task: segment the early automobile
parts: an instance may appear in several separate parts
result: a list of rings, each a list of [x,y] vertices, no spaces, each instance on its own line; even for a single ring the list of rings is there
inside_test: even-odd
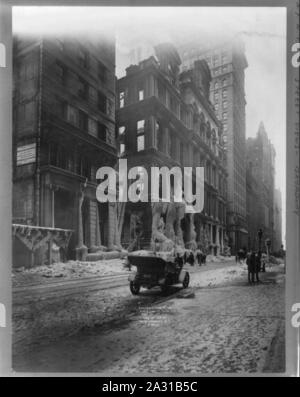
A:
[[[183,259],[179,256],[175,256],[168,254],[158,252],[140,251],[136,251],[128,255],[128,263],[136,267],[137,271],[130,275],[128,279],[130,283],[130,289],[133,295],[139,294],[141,286],[149,289],[156,286],[160,286],[162,291],[165,291],[169,286],[181,283],[184,289],[188,287],[190,279],[189,273],[183,268]]]

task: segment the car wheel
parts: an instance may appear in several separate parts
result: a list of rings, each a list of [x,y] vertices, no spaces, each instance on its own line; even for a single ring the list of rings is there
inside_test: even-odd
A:
[[[131,281],[130,284],[130,290],[133,295],[138,295],[140,291],[140,285],[137,283],[133,281]]]

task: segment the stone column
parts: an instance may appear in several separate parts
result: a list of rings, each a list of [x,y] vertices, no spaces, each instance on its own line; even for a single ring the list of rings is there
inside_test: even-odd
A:
[[[196,236],[194,222],[194,214],[189,213],[187,214],[186,215],[186,248],[190,249],[194,249],[193,250],[197,248],[197,245],[195,239]]]
[[[210,238],[210,242],[212,246],[213,243],[213,225],[211,224],[209,224]],[[213,252],[211,248],[211,253]]]
[[[108,205],[108,232],[107,230],[108,236],[108,249],[111,250],[121,250],[121,245],[120,241],[121,237],[119,232],[118,221],[118,210],[117,206],[121,204],[117,203],[109,202]],[[124,205],[125,207],[125,202]]]
[[[100,225],[100,221],[99,210],[98,203],[96,203],[96,245],[97,247],[101,246],[101,236]]]
[[[50,189],[51,193],[51,227],[54,228],[55,228],[55,190],[53,186],[52,185]]]
[[[224,249],[224,231],[222,227],[220,229],[220,245],[221,253],[223,253]]]
[[[219,232],[219,227],[220,226],[216,225],[216,239],[217,251],[217,255],[221,254],[220,253],[220,247]]]
[[[82,206],[84,198],[84,191],[86,186],[86,182],[85,184],[80,184],[80,190],[78,195],[77,216],[78,224],[77,237],[76,258],[78,260],[84,261],[86,258],[88,252],[88,248],[84,245],[83,236],[83,227],[82,210]]]
[[[108,202],[108,231],[107,229],[108,236],[108,248],[109,250],[113,250],[114,248],[114,244],[115,224],[115,209],[113,203]]]
[[[149,91],[149,96],[157,96],[156,84],[156,80],[154,76],[154,75],[150,74],[152,75],[149,75],[148,81]]]
[[[96,201],[91,200],[90,203],[90,252],[97,252],[98,249],[101,244],[100,239],[100,227],[99,222],[98,205]]]

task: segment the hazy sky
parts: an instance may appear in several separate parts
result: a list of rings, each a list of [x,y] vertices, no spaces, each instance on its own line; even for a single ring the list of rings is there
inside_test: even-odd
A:
[[[285,156],[286,120],[286,8],[261,7],[133,7],[14,7],[13,18],[13,28],[15,32],[22,32],[45,31],[57,33],[61,32],[70,34],[81,31],[85,34],[101,34],[101,31],[115,30],[117,39],[117,55],[116,64],[118,76],[122,75],[127,64],[129,52],[133,45],[171,40],[176,46],[176,40],[184,37],[198,39],[208,38],[212,36],[224,37],[235,32],[242,33],[246,48],[246,54],[249,65],[245,74],[245,87],[247,104],[246,109],[246,136],[255,136],[260,120],[264,122],[267,133],[275,147],[276,153],[276,171],[275,184],[282,191],[283,205],[285,201],[285,178],[286,160]],[[282,223],[285,228],[285,215]]]

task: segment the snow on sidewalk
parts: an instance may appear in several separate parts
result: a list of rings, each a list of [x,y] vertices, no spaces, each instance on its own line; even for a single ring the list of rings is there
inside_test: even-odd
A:
[[[52,280],[64,279],[62,280],[98,276],[106,276],[128,272],[124,265],[124,259],[111,259],[109,260],[103,260],[95,262],[91,262],[69,261],[65,263],[55,263],[49,266],[44,265],[28,269],[24,268],[20,268],[13,271],[13,285],[16,286],[30,284],[46,283]]]

